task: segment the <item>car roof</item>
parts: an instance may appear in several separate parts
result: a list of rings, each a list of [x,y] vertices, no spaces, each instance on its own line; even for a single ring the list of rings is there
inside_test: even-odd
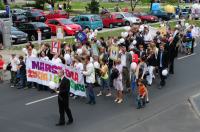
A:
[[[98,16],[100,15],[92,14],[83,14],[78,16],[82,16],[91,17],[94,16]]]

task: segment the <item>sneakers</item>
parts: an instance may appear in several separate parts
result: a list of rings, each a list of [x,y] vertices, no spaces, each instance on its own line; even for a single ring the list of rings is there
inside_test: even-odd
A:
[[[12,88],[15,86],[13,85],[9,86]]]
[[[124,101],[121,99],[120,100],[119,99],[117,103],[120,104]]]
[[[108,97],[109,97],[113,94],[109,93],[105,96]]]
[[[97,97],[102,96],[102,92],[99,92],[97,95]]]
[[[118,102],[119,100],[117,97],[114,101],[114,102]]]

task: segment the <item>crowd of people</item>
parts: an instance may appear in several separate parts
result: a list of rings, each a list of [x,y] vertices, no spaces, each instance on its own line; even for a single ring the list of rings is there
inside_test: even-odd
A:
[[[48,86],[44,86],[33,82],[26,82],[26,59],[30,57],[37,57],[42,60],[51,62],[56,64],[60,63],[74,68],[81,72],[84,75],[88,99],[88,104],[93,105],[97,103],[95,98],[104,95],[107,97],[113,96],[115,97],[114,102],[119,104],[124,102],[123,101],[126,92],[133,93],[137,93],[137,108],[141,108],[145,106],[145,104],[149,102],[149,95],[148,90],[155,81],[156,78],[160,79],[159,89],[162,89],[166,84],[166,80],[169,76],[174,74],[174,61],[179,52],[186,54],[191,54],[194,52],[195,40],[199,35],[199,29],[193,25],[185,24],[184,25],[178,22],[175,28],[168,26],[167,24],[161,23],[161,27],[166,25],[166,31],[164,34],[158,30],[155,35],[150,31],[150,27],[147,25],[133,25],[130,27],[126,27],[126,32],[122,32],[121,36],[110,37],[97,39],[97,32],[87,29],[83,30],[87,35],[88,40],[83,43],[76,40],[72,46],[65,43],[61,45],[60,53],[52,54],[51,47],[48,43],[43,44],[38,50],[30,42],[23,50],[26,56],[17,56],[14,54],[11,55],[10,63],[5,68],[11,72],[11,87],[16,87],[20,89],[25,88],[30,88],[34,87],[40,90],[49,90]],[[0,79],[3,80],[3,68],[4,62],[2,56],[0,56]],[[70,94],[73,98],[77,98],[77,95]],[[93,48],[95,44],[97,48],[94,50]],[[113,47],[117,48],[117,50],[113,50]],[[115,59],[113,56],[113,52],[116,57]]]

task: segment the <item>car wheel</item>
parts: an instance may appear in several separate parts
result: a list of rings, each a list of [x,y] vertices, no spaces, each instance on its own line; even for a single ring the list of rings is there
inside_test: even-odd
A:
[[[126,21],[125,24],[126,26],[130,26],[130,22]]]
[[[31,41],[35,41],[36,39],[37,38],[33,35],[31,35],[30,39]]]
[[[113,24],[111,24],[110,23],[109,28],[113,28]]]

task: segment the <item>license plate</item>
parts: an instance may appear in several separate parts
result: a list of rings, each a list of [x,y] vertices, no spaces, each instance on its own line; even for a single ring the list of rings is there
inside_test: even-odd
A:
[[[26,38],[21,38],[22,41],[26,40]]]
[[[25,19],[22,19],[22,22],[25,22]]]
[[[41,17],[41,19],[44,19],[44,17]]]
[[[48,30],[43,30],[43,32],[48,32]]]
[[[118,25],[121,25],[121,23],[118,23]]]

